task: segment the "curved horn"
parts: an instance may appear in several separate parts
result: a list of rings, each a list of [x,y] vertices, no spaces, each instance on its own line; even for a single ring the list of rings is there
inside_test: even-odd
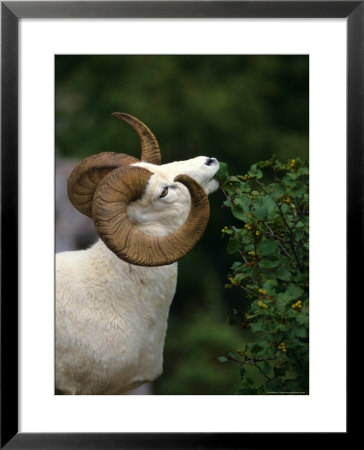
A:
[[[156,138],[149,128],[143,123],[139,120],[131,115],[125,113],[115,112],[111,115],[125,122],[129,125],[135,130],[138,135],[140,139],[142,151],[141,160],[150,163],[158,165],[162,164],[161,163],[161,157],[160,150],[158,142]]]
[[[144,193],[149,179],[153,174],[144,168],[136,167],[119,168],[107,175],[97,188],[93,202],[93,216],[96,228],[101,238],[110,250],[114,252],[119,258],[135,265],[148,266],[158,266],[170,264],[178,260],[188,253],[201,237],[207,225],[209,217],[209,203],[203,187],[187,175],[179,175],[173,180],[184,184],[188,189],[191,196],[191,207],[188,217],[182,226],[174,232],[165,236],[153,236],[145,234],[138,230],[135,225],[131,223],[127,215],[127,206],[129,202],[137,200]]]
[[[76,165],[67,180],[67,191],[69,199],[75,208],[80,212],[92,218],[92,200],[97,186],[102,179],[111,171],[117,168],[130,165],[139,161],[135,158],[124,154],[118,154],[111,152],[104,152],[86,158]]]

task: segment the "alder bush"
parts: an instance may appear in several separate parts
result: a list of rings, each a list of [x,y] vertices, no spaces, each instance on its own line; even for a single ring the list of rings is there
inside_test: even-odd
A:
[[[227,239],[227,252],[235,256],[235,261],[230,268],[226,288],[240,290],[238,297],[238,306],[228,318],[230,325],[250,330],[251,339],[240,348],[229,351],[218,358],[221,363],[237,364],[240,370],[241,386],[236,394],[309,394],[309,388],[309,247],[309,171],[307,163],[298,158],[282,163],[273,156],[270,160],[262,161],[252,165],[246,174],[229,176],[227,165],[222,163],[218,175],[221,188],[226,198],[222,206],[228,209],[236,220],[234,225],[227,225],[222,230],[223,237]]]

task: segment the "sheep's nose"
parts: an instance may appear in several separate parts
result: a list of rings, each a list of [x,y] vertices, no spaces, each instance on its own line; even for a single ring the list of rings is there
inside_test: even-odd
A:
[[[207,158],[205,162],[206,166],[207,164],[208,166],[217,164],[217,159],[215,158]]]

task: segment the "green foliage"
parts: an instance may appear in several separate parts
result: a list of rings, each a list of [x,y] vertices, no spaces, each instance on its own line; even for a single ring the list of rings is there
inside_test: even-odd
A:
[[[229,176],[224,163],[218,175],[225,197],[224,206],[231,210],[232,215],[239,221],[239,225],[225,226],[221,233],[228,238],[227,252],[238,256],[230,269],[226,288],[239,288],[244,293],[241,310],[235,309],[229,320],[230,324],[248,329],[257,337],[242,348],[218,358],[221,363],[231,361],[239,365],[242,385],[237,394],[300,393],[308,394],[308,311],[309,277],[308,240],[309,234],[308,207],[308,165],[299,158],[293,159],[284,164],[273,158],[253,164],[246,175]],[[253,375],[252,368],[259,372],[260,378]]]
[[[304,55],[56,55],[55,60],[56,90],[56,149],[60,154],[76,158],[80,158],[102,151],[125,152],[139,158],[140,154],[138,140],[134,131],[110,116],[113,111],[127,112],[141,119],[155,134],[161,146],[163,163],[203,155],[215,157],[219,160],[226,160],[235,167],[243,167],[259,158],[263,159],[274,153],[283,158],[288,157],[287,148],[294,149],[295,153],[305,158],[308,146],[308,75],[309,71],[308,56]],[[241,148],[250,150],[242,153]]]
[[[235,367],[225,367],[221,364],[225,357],[218,360],[215,355],[222,352],[231,345],[237,345],[239,341],[239,331],[229,327],[221,327],[221,318],[217,317],[216,313],[206,308],[193,316],[193,320],[184,322],[172,317],[169,321],[169,326],[176,331],[171,334],[167,333],[164,354],[164,371],[163,376],[156,380],[153,387],[155,393],[161,395],[181,395],[187,392],[191,395],[220,395],[233,394],[239,387],[239,376],[236,372]]]

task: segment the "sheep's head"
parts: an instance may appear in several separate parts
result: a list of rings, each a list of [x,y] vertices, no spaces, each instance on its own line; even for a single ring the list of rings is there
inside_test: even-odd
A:
[[[201,237],[206,227],[209,217],[209,206],[207,195],[217,189],[219,183],[213,178],[220,166],[216,159],[203,156],[183,161],[160,165],[161,160],[158,142],[150,130],[141,122],[132,116],[122,113],[112,114],[132,126],[139,136],[142,149],[141,161],[127,155],[107,152],[94,155],[80,162],[69,176],[67,190],[71,203],[82,213],[93,218],[98,234],[107,246],[111,250],[121,259],[133,264],[145,266],[159,266],[173,263],[189,252]]]

